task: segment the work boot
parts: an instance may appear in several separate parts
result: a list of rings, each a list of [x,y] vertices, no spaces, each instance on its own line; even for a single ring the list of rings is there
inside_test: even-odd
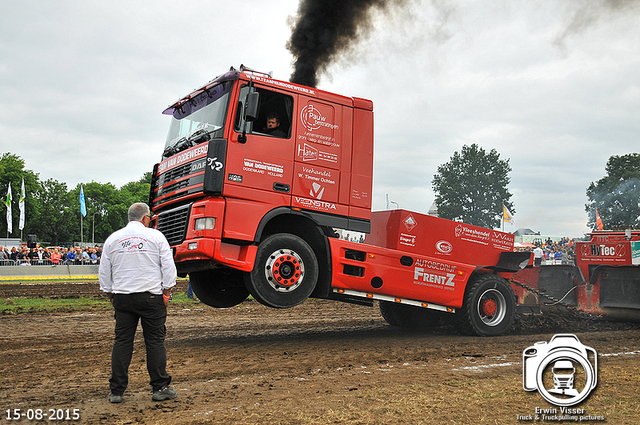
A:
[[[173,399],[177,397],[177,390],[173,389],[168,386],[164,386],[159,390],[153,392],[152,399],[154,401],[162,401],[170,399]]]
[[[122,395],[118,395],[111,393],[108,396],[108,401],[111,403],[120,403],[123,401],[123,397]]]

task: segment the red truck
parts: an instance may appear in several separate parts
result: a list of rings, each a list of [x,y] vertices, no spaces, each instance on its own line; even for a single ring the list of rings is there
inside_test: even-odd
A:
[[[467,332],[482,335],[496,335],[506,332],[512,324],[516,299],[507,279],[529,261],[529,254],[513,253],[513,235],[403,210],[371,212],[373,164],[373,105],[370,100],[340,95],[271,78],[272,76],[242,68],[227,72],[169,106],[163,113],[173,116],[161,162],[154,167],[150,198],[155,226],[164,233],[172,247],[179,276],[189,275],[192,287],[202,302],[214,307],[225,308],[239,304],[250,295],[268,307],[285,308],[297,305],[311,297],[372,305],[376,299],[386,320],[395,325],[430,325],[434,314],[453,313]],[[366,243],[349,242],[339,238],[337,230],[367,234]]]

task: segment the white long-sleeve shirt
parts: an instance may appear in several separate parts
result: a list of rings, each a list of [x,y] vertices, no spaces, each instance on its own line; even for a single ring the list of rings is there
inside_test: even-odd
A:
[[[127,226],[111,234],[104,243],[99,269],[100,288],[103,292],[121,294],[148,292],[159,295],[166,289],[173,287],[176,283],[177,273],[171,250],[166,238],[160,231],[146,227],[139,221],[130,221]]]
[[[543,258],[544,254],[542,249],[540,247],[536,247],[533,251],[534,255],[534,258]]]

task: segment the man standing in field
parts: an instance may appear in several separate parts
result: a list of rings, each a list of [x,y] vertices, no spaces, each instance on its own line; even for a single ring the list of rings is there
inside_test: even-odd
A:
[[[177,274],[170,247],[164,235],[157,230],[148,227],[151,217],[148,205],[144,203],[134,203],[128,210],[128,225],[112,234],[105,242],[99,269],[100,289],[107,293],[115,312],[115,337],[112,353],[109,402],[118,403],[123,402],[123,394],[128,384],[128,369],[132,358],[135,333],[139,320],[141,320],[146,348],[148,370],[153,393],[152,400],[159,401],[176,398],[177,391],[169,387],[171,377],[166,370],[167,357],[165,343],[167,307],[171,296],[171,288],[175,286]]]
[[[534,257],[534,266],[541,266],[544,254],[543,251],[539,245],[536,245],[536,247],[533,251]]]

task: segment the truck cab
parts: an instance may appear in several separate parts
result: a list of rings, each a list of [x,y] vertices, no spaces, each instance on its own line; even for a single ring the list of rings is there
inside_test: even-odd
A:
[[[373,156],[373,104],[370,100],[342,96],[307,87],[272,79],[269,75],[242,68],[223,74],[169,106],[163,113],[171,116],[171,123],[161,160],[154,168],[149,204],[155,215],[155,224],[166,236],[173,250],[179,275],[189,275],[194,290],[203,302],[218,307],[229,307],[242,301],[251,293],[260,301],[272,307],[289,307],[300,303],[309,296],[328,296],[330,287],[330,258],[326,236],[333,236],[334,228],[366,233],[370,230]],[[270,263],[269,257],[282,250],[287,250],[281,262]],[[276,131],[267,127],[268,119],[279,121]],[[289,270],[302,269],[304,273],[289,276]],[[256,258],[263,262],[256,268]],[[263,244],[271,236],[270,244]]]

